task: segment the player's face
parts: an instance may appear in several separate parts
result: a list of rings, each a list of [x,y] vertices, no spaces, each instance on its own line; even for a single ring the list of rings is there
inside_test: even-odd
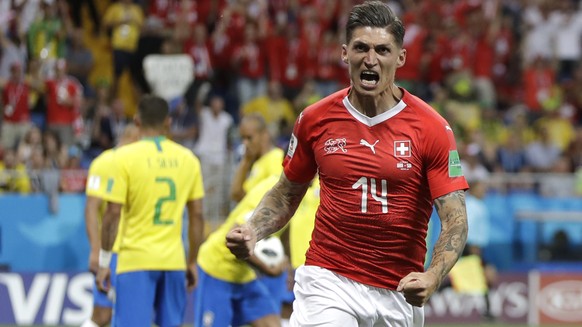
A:
[[[342,46],[342,59],[348,64],[350,77],[354,91],[364,95],[378,95],[390,88],[394,81],[395,70],[404,64],[406,55],[406,50],[400,48],[395,41],[393,36],[386,28],[368,27],[358,27],[353,31],[352,38],[349,43]]]
[[[245,147],[245,151],[251,156],[256,156],[260,153],[261,143],[261,136],[262,134],[254,121],[246,121],[241,123],[239,131],[241,139]]]

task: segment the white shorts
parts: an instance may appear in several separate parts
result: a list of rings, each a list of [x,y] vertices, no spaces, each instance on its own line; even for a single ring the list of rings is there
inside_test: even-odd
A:
[[[323,268],[315,266],[301,266],[296,270],[295,277],[293,312],[290,319],[290,326],[355,326],[366,327],[379,326],[402,327],[422,327],[424,323],[424,308],[413,306],[406,302],[404,296],[398,292],[359,283]]]

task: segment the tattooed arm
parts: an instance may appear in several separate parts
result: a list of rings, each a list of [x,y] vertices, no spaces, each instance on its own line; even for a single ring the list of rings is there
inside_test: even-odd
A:
[[[245,224],[234,228],[227,234],[226,239],[227,246],[234,255],[240,259],[246,259],[253,254],[252,252],[257,241],[262,239],[277,231],[285,226],[294,214],[309,186],[311,182],[303,183],[294,183],[288,180],[283,173],[279,180],[271,190],[267,192],[255,210],[249,221]]]
[[[433,256],[430,266],[424,273],[414,272],[409,274],[401,280],[397,290],[403,292],[406,299],[410,304],[417,306],[422,306],[438,288],[443,280],[456,262],[461,254],[465,245],[468,231],[464,191],[454,191],[435,200],[436,209],[441,221],[441,232],[434,249]]]

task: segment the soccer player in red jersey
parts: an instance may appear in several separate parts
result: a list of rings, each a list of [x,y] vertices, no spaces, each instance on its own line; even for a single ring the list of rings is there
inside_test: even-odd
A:
[[[346,42],[342,47],[342,59],[348,64],[351,86],[327,97],[305,109],[296,121],[280,180],[264,198],[247,223],[232,229],[226,237],[227,245],[238,258],[245,259],[252,254],[256,242],[286,225],[303,197],[313,176],[320,174],[320,206],[316,214],[315,225],[304,265],[296,270],[294,292],[296,298],[290,326],[422,326],[424,322],[423,306],[439,286],[462,252],[467,236],[467,220],[464,191],[469,187],[462,173],[453,133],[447,122],[429,105],[395,84],[394,78],[396,70],[405,64],[406,50],[402,48],[405,27],[388,6],[377,0],[354,6],[347,21]],[[425,272],[426,233],[434,203],[441,221],[442,228],[430,265]]]

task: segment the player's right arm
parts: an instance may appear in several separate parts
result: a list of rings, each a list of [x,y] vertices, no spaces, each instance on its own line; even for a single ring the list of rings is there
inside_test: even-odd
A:
[[[86,231],[90,245],[89,267],[89,271],[96,275],[98,268],[98,258],[100,246],[100,241],[98,233],[98,222],[99,208],[102,202],[100,198],[93,196],[86,196],[85,215]]]
[[[100,255],[101,257],[104,252],[109,254],[108,260],[103,260],[100,258],[99,267],[96,279],[97,284],[100,291],[105,292],[109,290],[110,284],[110,279],[109,281],[110,273],[109,266],[110,254],[112,250],[118,230],[118,226],[121,215],[123,204],[112,202],[107,202],[107,208],[103,217],[101,236],[101,246]]]
[[[202,199],[198,199],[194,200],[191,200],[187,202],[188,217],[189,221],[188,229],[189,249],[187,267],[187,280],[189,291],[190,291],[196,286],[197,280],[197,258],[199,249],[204,237],[204,227]]]
[[[254,247],[257,241],[262,239],[268,236],[284,227],[292,217],[299,205],[309,186],[311,181],[304,183],[297,183],[291,182],[283,173],[279,180],[275,185],[263,198],[247,223],[234,228],[226,235],[227,246],[234,255],[240,259],[246,259],[253,254]]]

